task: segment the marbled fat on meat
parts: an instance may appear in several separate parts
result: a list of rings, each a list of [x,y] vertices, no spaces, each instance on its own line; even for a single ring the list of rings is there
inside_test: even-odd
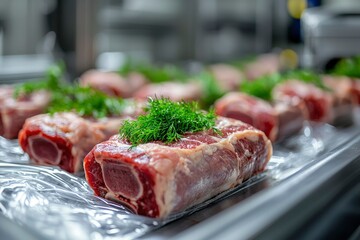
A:
[[[133,118],[143,113],[144,102],[137,102],[128,100],[123,110],[121,115],[102,118],[98,119],[82,117],[73,112],[69,112],[50,114],[41,114],[27,119],[22,129],[19,134],[19,143],[23,150],[28,153],[33,162],[37,164],[41,164],[57,166],[69,172],[79,172],[83,170],[83,159],[88,152],[97,144],[108,139],[112,136],[117,133],[124,120]]]
[[[187,134],[179,141],[169,144],[165,144],[161,142],[153,142],[139,145],[132,148],[130,144],[116,135],[109,140],[96,145],[85,158],[84,163],[86,178],[96,195],[109,199],[121,202],[138,214],[153,217],[165,217],[170,214],[182,211],[194,205],[202,202],[226,190],[234,187],[253,176],[263,172],[272,153],[271,143],[264,133],[240,121],[219,117],[216,126],[223,134],[219,135],[211,130],[197,133]]]
[[[278,131],[278,118],[272,106],[267,102],[261,99],[248,95],[244,93],[236,92],[231,92],[216,101],[215,106],[215,111],[218,115],[231,118],[237,119],[249,124],[262,131],[263,131],[270,140],[275,141],[277,137]]]
[[[82,163],[85,156],[96,144],[105,140],[117,132],[124,119],[123,117],[94,120],[85,119],[74,113],[57,113],[53,115],[43,114],[35,116],[26,120],[23,128],[19,134],[19,143],[24,152],[28,153],[33,162],[37,164],[57,166],[71,173],[78,172],[83,170]]]
[[[273,89],[273,98],[278,101],[283,101],[287,102],[296,101],[300,101],[304,103],[306,107],[308,114],[308,120],[319,122],[331,122],[332,120],[333,110],[332,106],[334,98],[332,94],[321,89],[311,84],[305,83],[301,81],[297,80],[289,80],[284,83],[280,84]]]
[[[351,82],[349,82],[345,79],[338,79],[338,82],[333,79],[326,78],[328,79],[324,79],[324,84],[327,85],[328,89],[322,89],[314,85],[297,80],[290,80],[277,86],[273,90],[273,98],[278,101],[291,102],[298,101],[303,103],[306,108],[306,112],[307,120],[329,123],[335,125],[348,125],[352,123],[352,119],[353,101],[351,97]]]

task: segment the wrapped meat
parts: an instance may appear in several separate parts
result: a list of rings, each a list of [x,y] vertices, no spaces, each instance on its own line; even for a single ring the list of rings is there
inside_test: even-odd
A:
[[[167,144],[158,141],[143,144],[133,147],[126,141],[118,136],[114,136],[109,140],[96,145],[86,157],[84,161],[85,176],[89,184],[93,189],[96,195],[120,202],[132,209],[135,213],[151,217],[165,217],[173,213],[179,212],[194,205],[202,202],[224,191],[234,187],[253,176],[263,172],[272,153],[272,146],[264,133],[243,122],[226,118],[217,118],[216,127],[221,133],[220,135],[210,130],[186,134],[178,141]]]
[[[273,141],[275,140],[277,135],[278,129],[278,120],[273,108],[269,103],[265,101],[240,92],[232,92],[219,99],[215,104],[215,111],[218,115],[235,119],[240,120],[253,126],[258,129],[262,131]]]
[[[17,98],[13,98],[14,88],[11,86],[4,86],[0,88],[0,135],[6,138],[11,139],[17,138],[18,134],[24,123],[26,119],[33,116],[44,112],[50,102],[51,98],[50,93],[43,91],[37,91],[25,96],[21,96]]]
[[[88,118],[84,118],[72,112],[49,114],[41,114],[27,119],[22,129],[19,134],[19,143],[22,148],[30,157],[35,164],[57,166],[71,173],[83,171],[82,161],[85,156],[96,144],[106,140],[111,136],[117,133],[124,120],[134,117],[142,113],[142,103],[135,103],[128,105],[121,116],[103,118],[99,119]]]
[[[324,122],[336,125],[343,124],[347,124],[352,121],[352,105],[350,100],[343,96],[339,95],[337,91],[331,91],[322,89],[312,84],[305,83],[297,80],[290,80],[276,86],[273,90],[273,96],[275,100],[287,102],[296,101],[303,102],[306,107],[308,115],[308,120],[319,122]]]
[[[231,92],[219,99],[215,104],[215,111],[218,115],[235,119],[245,122],[264,132],[271,141],[275,141],[283,139],[295,133],[301,129],[305,118],[304,113],[304,108],[299,101],[294,101],[286,103],[284,102],[277,102],[273,105],[266,101],[259,98],[238,92]]]

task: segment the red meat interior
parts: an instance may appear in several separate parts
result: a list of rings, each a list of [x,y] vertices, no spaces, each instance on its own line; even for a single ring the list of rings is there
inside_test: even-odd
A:
[[[326,108],[325,110],[326,103],[325,101],[321,99],[317,99],[312,97],[309,97],[305,99],[305,103],[309,112],[310,117],[309,115],[310,120],[316,121],[320,121],[325,117],[326,113]]]
[[[121,195],[124,197],[131,199],[136,199],[140,197],[142,192],[142,186],[140,182],[137,174],[134,169],[130,166],[117,162],[112,162],[108,160],[104,161],[102,171],[103,169],[103,174],[105,183],[108,188],[113,192]]]
[[[231,111],[230,109],[229,111],[225,113],[227,114],[223,114],[223,116],[239,120],[249,124],[252,125],[254,124],[252,117],[251,117],[247,114],[244,113],[237,110]]]
[[[45,138],[43,138],[39,136],[33,136],[29,138],[30,147],[32,154],[33,158],[39,161],[39,162],[43,162],[54,165],[58,165],[60,163],[61,157],[61,152],[58,148],[56,144],[49,140]]]

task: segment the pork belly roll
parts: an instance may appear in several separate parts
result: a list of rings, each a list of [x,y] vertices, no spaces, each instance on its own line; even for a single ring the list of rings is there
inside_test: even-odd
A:
[[[215,106],[215,110],[216,114],[221,116],[235,119],[240,120],[251,125],[260,130],[264,132],[271,141],[275,141],[278,133],[278,118],[271,104],[261,99],[248,95],[244,93],[236,92],[231,92],[223,97],[216,101]]]
[[[85,176],[96,195],[123,203],[138,214],[153,217],[165,217],[173,213],[179,212],[204,201],[228,189],[232,188],[255,175],[263,172],[272,153],[271,143],[267,138],[264,133],[243,122],[226,118],[217,118],[216,126],[223,134],[217,135],[211,130],[186,134],[179,140],[173,143],[167,144],[160,142],[153,142],[139,145],[132,148],[130,144],[118,136],[114,136],[109,140],[96,145],[86,157],[84,161]]]
[[[30,157],[35,164],[57,166],[71,173],[79,172],[83,170],[82,162],[86,154],[97,144],[107,139],[118,132],[118,130],[124,119],[123,117],[111,118],[105,118],[98,120],[92,120],[83,118],[74,113],[57,113],[53,115],[47,114],[41,114],[28,119],[26,121],[23,128],[19,134],[19,143],[22,148]]]
[[[44,112],[50,102],[51,98],[50,93],[43,91],[37,91],[25,96],[21,96],[17,98],[13,98],[14,88],[10,86],[5,86],[0,88],[0,135],[6,138],[10,139],[14,139],[18,137],[18,134],[24,123],[26,119],[33,116]]]

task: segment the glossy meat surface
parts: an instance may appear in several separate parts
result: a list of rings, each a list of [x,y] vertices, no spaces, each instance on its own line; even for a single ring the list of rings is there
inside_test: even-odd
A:
[[[134,211],[135,213],[151,217],[165,217],[172,213],[179,212],[214,196],[243,182],[251,177],[264,171],[267,163],[272,153],[272,147],[270,142],[263,133],[240,121],[226,118],[219,118],[216,126],[223,134],[219,135],[211,131],[201,132],[185,135],[181,140],[167,145],[160,142],[153,142],[130,148],[131,145],[116,135],[109,140],[96,145],[84,160],[84,166],[86,178],[96,195],[120,202]]]
[[[58,166],[63,169],[72,173],[82,171],[82,163],[85,156],[96,144],[107,139],[112,135],[118,132],[118,130],[124,119],[123,117],[111,118],[107,118],[96,120],[85,119],[74,113],[57,113],[53,115],[43,114],[35,116],[26,120],[23,128],[19,134],[19,143],[23,150],[28,153],[33,162],[37,164]]]
[[[275,141],[277,136],[278,130],[278,119],[274,110],[270,103],[260,99],[243,93],[237,92],[232,92],[219,99],[215,104],[215,111],[218,115],[235,119],[240,120],[251,125],[260,130],[263,131],[270,140]]]
[[[276,86],[273,90],[273,98],[278,101],[291,102],[302,102],[305,104],[308,114],[308,120],[319,122],[331,122],[332,120],[333,109],[332,106],[334,99],[334,97],[331,92],[325,91],[311,84],[305,83],[301,81],[295,80],[290,80]]]

